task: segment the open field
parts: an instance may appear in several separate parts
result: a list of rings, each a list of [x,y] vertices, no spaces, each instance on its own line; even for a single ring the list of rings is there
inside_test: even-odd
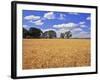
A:
[[[23,65],[23,69],[31,69],[48,68],[52,68],[65,67],[69,67],[90,66],[91,61],[90,60],[90,39],[23,39]]]

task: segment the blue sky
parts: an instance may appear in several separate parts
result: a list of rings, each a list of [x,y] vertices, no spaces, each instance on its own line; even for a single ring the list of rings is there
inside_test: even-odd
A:
[[[60,33],[63,33],[70,30],[71,31],[73,35],[72,37],[75,38],[90,38],[90,34],[91,30],[90,31],[91,27],[90,29],[91,25],[91,14],[87,13],[83,13],[71,12],[61,12],[47,11],[43,11],[27,10],[23,10],[22,23],[23,27],[27,29],[29,29],[31,27],[39,28],[40,29],[44,32],[49,30],[53,30],[57,33],[57,37],[60,37]]]

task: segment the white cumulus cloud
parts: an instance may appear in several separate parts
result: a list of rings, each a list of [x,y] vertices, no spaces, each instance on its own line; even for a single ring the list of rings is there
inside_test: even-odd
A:
[[[85,24],[85,23],[86,22],[83,21],[79,22],[80,25]]]
[[[67,14],[75,15],[79,15],[79,13],[75,12],[70,12]]]
[[[43,32],[52,30],[56,32],[56,29],[48,28],[50,29],[42,29]]]
[[[88,26],[84,25],[80,25],[80,27],[81,27],[83,28]]]
[[[30,15],[29,16],[25,16],[24,19],[29,20],[36,20],[40,19],[40,16]]]
[[[28,30],[28,29],[31,27],[27,25],[23,25],[23,29],[24,28]]]
[[[44,14],[44,18],[49,19],[54,19],[55,17],[53,12],[49,12]]]
[[[76,28],[71,31],[73,32],[79,32],[83,30],[80,28]]]
[[[76,38],[90,38],[90,33],[83,31],[73,34],[73,36],[71,37]]]
[[[86,18],[86,20],[90,20],[90,16]]]
[[[67,29],[72,28],[79,26],[75,23],[73,23],[69,22],[71,23],[66,23],[54,25],[53,27],[56,28],[69,28]]]
[[[32,23],[36,24],[34,25],[42,25],[43,24],[42,20],[38,20]]]
[[[23,25],[24,28],[29,27],[27,25]]]

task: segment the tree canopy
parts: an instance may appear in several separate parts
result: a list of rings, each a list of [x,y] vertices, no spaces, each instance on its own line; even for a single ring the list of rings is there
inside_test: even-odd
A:
[[[73,36],[72,35],[71,31],[67,31],[66,33],[65,31],[65,38],[69,38],[68,39]]]
[[[29,35],[29,31],[27,29],[23,28],[23,38],[25,38]]]
[[[28,30],[24,28],[23,29],[23,38],[57,38],[57,35],[55,31],[51,30],[45,31],[43,34],[42,30],[37,28],[32,27]],[[62,33],[60,34],[60,38],[67,38],[68,39],[72,37],[72,35],[71,31],[66,31],[68,32]]]
[[[41,34],[42,33],[44,33],[39,29],[37,28],[33,28],[33,27],[29,29],[29,33],[32,38],[40,38]]]
[[[45,32],[44,31],[43,36],[45,38],[56,38],[56,32],[52,30],[50,30]]]

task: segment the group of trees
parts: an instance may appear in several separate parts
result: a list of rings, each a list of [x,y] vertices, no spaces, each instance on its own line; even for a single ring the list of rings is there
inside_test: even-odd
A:
[[[60,34],[60,38],[68,38],[68,39],[73,36],[72,35],[71,31],[66,31],[68,32],[62,33]]]
[[[51,30],[43,32],[41,31],[43,30],[39,30],[41,29],[31,27],[29,30],[28,30],[24,28],[23,29],[23,38],[51,38],[49,39],[53,38],[57,38],[57,35],[55,31]],[[72,35],[71,31],[66,31],[68,32],[62,33],[60,34],[60,38],[68,38],[72,37]]]
[[[31,28],[28,30],[24,28],[23,29],[23,38],[40,38],[41,34],[44,33],[39,29],[35,28]]]
[[[48,30],[50,31],[46,31],[42,34],[42,38],[56,38],[57,36],[56,37],[56,32],[52,30]]]

